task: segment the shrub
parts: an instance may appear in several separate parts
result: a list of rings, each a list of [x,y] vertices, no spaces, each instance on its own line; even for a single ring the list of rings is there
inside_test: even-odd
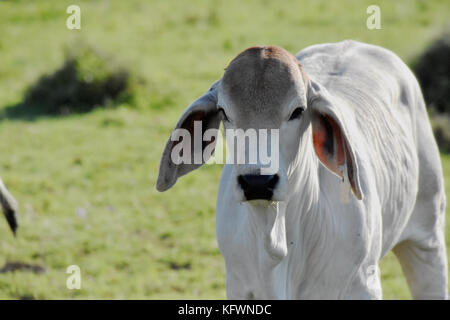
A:
[[[435,138],[441,152],[450,153],[450,117],[445,115],[435,115],[432,119],[433,129]]]
[[[34,114],[48,114],[53,115],[62,114],[87,112],[98,106],[102,106],[109,105],[129,99],[132,95],[130,87],[130,77],[128,72],[122,68],[117,67],[108,59],[94,50],[88,48],[84,48],[69,56],[61,67],[52,74],[42,76],[39,80],[26,91],[25,96],[24,105],[29,113]]]
[[[446,32],[438,39],[422,54],[414,65],[413,69],[418,79],[428,106],[436,110],[437,112],[450,114],[450,30]]]

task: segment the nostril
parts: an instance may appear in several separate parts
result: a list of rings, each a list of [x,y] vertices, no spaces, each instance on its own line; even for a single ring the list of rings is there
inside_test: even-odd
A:
[[[279,179],[279,177],[276,173],[275,175],[239,175],[238,178],[238,182],[242,189],[244,189],[244,190],[257,188],[262,189],[273,189],[277,183]]]
[[[238,182],[242,189],[244,189],[244,190],[248,188],[249,186],[249,185],[245,177],[246,176],[240,175],[238,177]]]
[[[270,200],[272,198],[274,190],[276,185],[279,180],[279,176],[277,174],[273,175],[253,175],[240,175],[237,177],[237,181],[243,191],[245,196],[247,200],[262,199]]]
[[[270,178],[268,183],[268,187],[272,189],[274,188],[277,183],[279,179],[279,178],[278,174],[273,175],[269,176]]]

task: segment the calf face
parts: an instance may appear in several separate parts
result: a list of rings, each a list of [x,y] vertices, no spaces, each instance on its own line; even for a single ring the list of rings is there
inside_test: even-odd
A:
[[[166,190],[176,183],[177,178],[199,167],[208,159],[198,154],[208,148],[214,148],[217,136],[211,135],[211,143],[206,145],[201,142],[202,147],[198,151],[199,141],[195,141],[196,122],[201,122],[201,135],[207,133],[208,129],[218,129],[222,120],[227,142],[232,155],[231,161],[235,167],[234,174],[231,178],[237,201],[263,200],[254,203],[263,203],[286,200],[292,174],[302,161],[303,153],[314,149],[318,159],[330,170],[340,177],[348,180],[353,192],[358,199],[362,198],[358,176],[358,168],[350,137],[342,120],[343,116],[325,89],[307,77],[295,57],[282,48],[270,46],[250,47],[242,52],[229,64],[222,78],[213,85],[210,90],[188,107],[181,117],[175,129],[182,129],[188,133],[181,142],[171,139],[167,142],[161,161],[157,187],[160,192]],[[174,150],[184,145],[189,152],[180,156],[191,161],[181,163],[174,160]],[[240,136],[245,143],[231,146],[229,142]],[[261,155],[270,155],[275,164],[263,161]],[[202,161],[193,162],[199,156]],[[249,139],[256,135],[256,139]]]
[[[263,168],[268,167],[261,162],[261,157],[257,157],[257,162],[251,163],[247,161],[243,164],[235,164],[235,189],[238,201],[255,200],[261,200],[280,201],[285,199],[287,194],[288,174],[295,161],[303,131],[307,128],[304,112],[307,106],[306,99],[306,87],[297,60],[284,49],[276,47],[252,47],[239,54],[230,64],[224,73],[218,93],[218,108],[223,115],[223,122],[226,134],[241,129],[246,132],[252,129],[258,131],[256,146],[250,146],[245,150],[246,155],[253,150],[257,155],[270,154],[271,160],[277,163],[272,172],[264,172]],[[267,136],[268,140],[275,139],[278,141],[268,141],[264,144],[259,143]],[[267,131],[266,136],[260,135],[262,129]],[[270,150],[259,150],[265,147]],[[271,134],[277,131],[277,135]]]

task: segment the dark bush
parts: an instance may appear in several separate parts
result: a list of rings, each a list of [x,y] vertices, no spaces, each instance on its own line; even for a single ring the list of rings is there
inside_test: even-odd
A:
[[[436,115],[432,117],[433,130],[435,138],[440,150],[445,153],[450,153],[450,117],[445,115]]]
[[[51,115],[88,112],[94,108],[100,106],[109,105],[113,103],[128,99],[131,95],[129,73],[123,69],[116,67],[110,61],[91,49],[84,49],[76,54],[68,57],[62,67],[61,67],[52,74],[43,76],[33,85],[26,91],[23,106],[27,108],[30,114],[47,114]]]
[[[414,65],[413,69],[418,79],[424,94],[425,99],[428,107],[434,108],[437,112],[450,114],[450,30],[438,39],[422,54]]]

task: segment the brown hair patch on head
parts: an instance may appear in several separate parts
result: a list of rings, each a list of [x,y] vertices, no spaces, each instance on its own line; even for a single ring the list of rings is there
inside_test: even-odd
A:
[[[297,61],[293,55],[283,48],[276,46],[267,46],[256,46],[250,47],[246,49],[240,53],[230,62],[229,66],[241,59],[245,57],[258,57],[261,59],[274,59],[278,60],[287,64],[291,64],[292,62],[297,63]]]
[[[283,48],[274,46],[254,46],[243,51],[234,58],[227,67],[222,80],[222,87],[237,104],[246,105],[253,105],[257,108],[269,107],[279,104],[281,100],[285,97],[292,86],[301,79],[298,66],[298,62],[295,57]]]

